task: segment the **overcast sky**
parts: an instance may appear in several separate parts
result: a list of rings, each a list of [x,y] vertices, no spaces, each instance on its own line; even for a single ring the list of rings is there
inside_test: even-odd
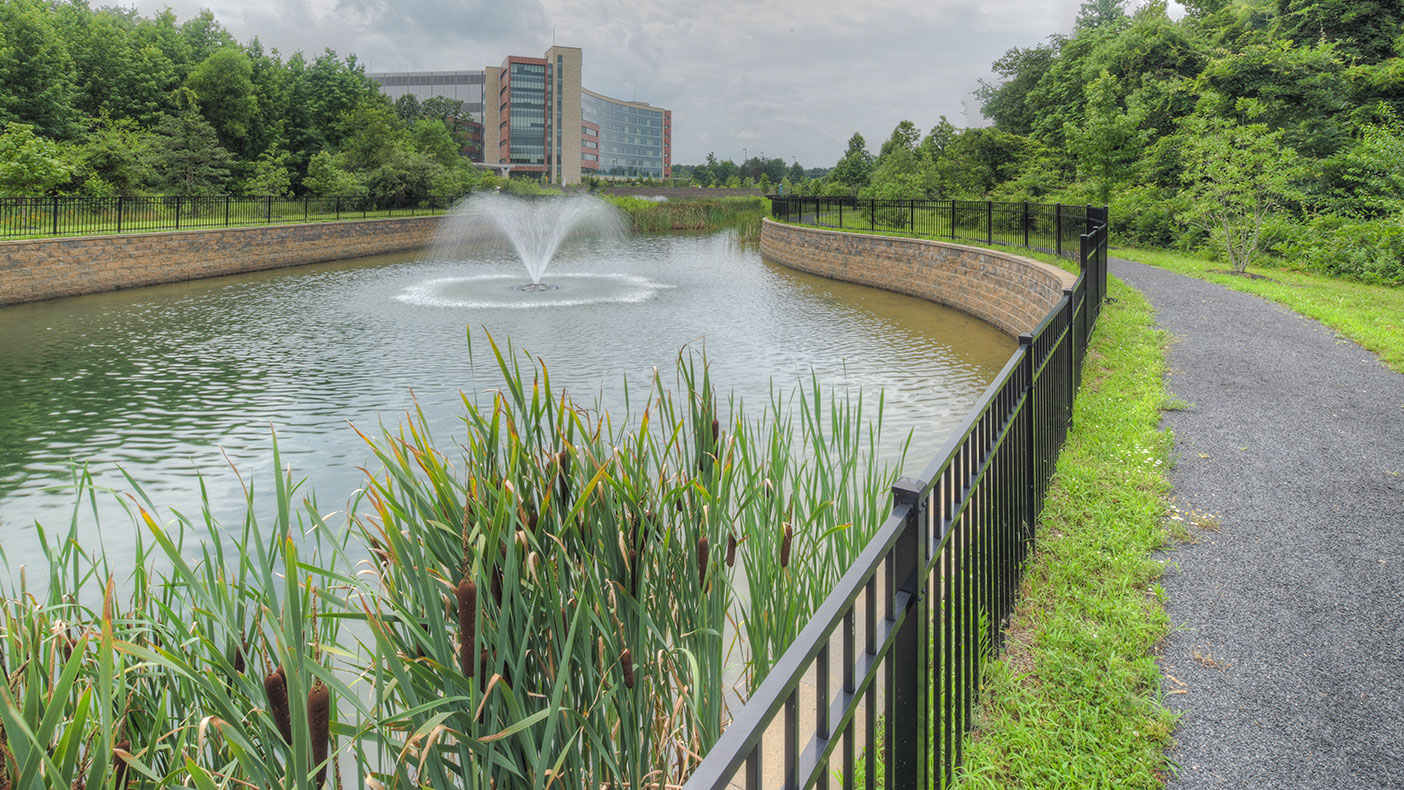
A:
[[[862,133],[874,153],[899,120],[910,119],[926,132],[943,114],[959,127],[982,123],[972,93],[995,59],[1012,46],[1033,46],[1054,32],[1070,32],[1081,0],[778,0],[752,2],[714,0],[139,0],[137,7],[147,16],[169,4],[183,21],[206,6],[242,42],[257,35],[267,48],[316,54],[325,48],[355,55],[376,71],[473,69],[498,64],[508,54],[539,56],[553,43],[583,48],[585,87],[617,98],[644,101],[673,110],[673,162],[685,165],[701,161],[708,152],[740,162],[744,153],[799,161],[807,167],[833,165],[854,130]]]

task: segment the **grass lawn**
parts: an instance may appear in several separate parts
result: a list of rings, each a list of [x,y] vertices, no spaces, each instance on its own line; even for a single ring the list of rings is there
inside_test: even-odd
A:
[[[1125,249],[1112,251],[1113,256],[1148,264],[1257,295],[1283,305],[1304,316],[1317,320],[1379,355],[1386,366],[1404,374],[1404,289],[1363,284],[1315,273],[1285,268],[1252,267],[1249,271],[1269,279],[1256,279],[1213,271],[1231,268],[1226,264],[1172,251]]]
[[[1076,405],[1074,427],[1063,450],[1043,514],[1038,549],[1026,571],[1005,654],[991,666],[982,691],[981,713],[969,740],[959,785],[971,788],[1154,788],[1163,785],[1174,719],[1159,701],[1160,673],[1151,652],[1170,627],[1156,582],[1162,569],[1151,554],[1168,540],[1163,521],[1168,484],[1165,474],[1172,441],[1158,425],[1165,404],[1163,334],[1155,328],[1149,304],[1139,293],[1113,279],[1109,294],[1119,301],[1106,305],[1094,336]]]

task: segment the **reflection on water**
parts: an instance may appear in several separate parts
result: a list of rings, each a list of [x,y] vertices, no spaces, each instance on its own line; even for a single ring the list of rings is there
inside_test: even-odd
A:
[[[70,460],[86,464],[100,484],[126,490],[120,466],[161,506],[197,514],[201,482],[207,489],[215,515],[232,524],[243,511],[242,479],[271,486],[270,429],[276,430],[284,462],[309,478],[324,510],[340,507],[360,484],[369,454],[349,423],[374,431],[380,421],[393,426],[417,402],[443,445],[453,441],[463,392],[472,397],[499,382],[484,333],[546,360],[554,386],[567,388],[581,402],[622,403],[624,376],[642,388],[657,366],[671,382],[674,360],[683,346],[705,347],[718,386],[760,406],[774,383],[787,394],[813,370],[823,385],[885,398],[888,446],[895,449],[908,428],[919,428],[908,467],[918,471],[1012,352],[1014,341],[976,319],[913,298],[824,279],[768,264],[724,234],[644,237],[579,247],[555,259],[545,279],[560,289],[525,294],[510,287],[527,280],[519,263],[505,257],[464,262],[421,262],[415,253],[138,289],[0,309],[0,543],[13,564],[35,548],[30,523],[61,527],[71,518],[72,495],[53,489],[70,479]],[[109,554],[127,550],[108,527]],[[547,303],[532,309],[519,309],[532,299]],[[468,327],[476,354],[470,364]]]

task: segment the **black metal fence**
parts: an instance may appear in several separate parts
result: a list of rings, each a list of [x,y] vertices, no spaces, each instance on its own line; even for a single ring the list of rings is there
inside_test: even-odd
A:
[[[1020,345],[955,434],[918,479],[903,478],[895,488],[892,513],[690,777],[688,790],[722,790],[737,778],[749,790],[765,784],[764,737],[772,722],[783,712],[779,783],[784,788],[828,787],[832,771],[845,789],[949,787],[960,763],[963,737],[972,724],[983,664],[998,650],[1014,603],[1023,564],[1035,547],[1037,519],[1068,427],[1087,343],[1106,296],[1107,216],[1105,207],[1066,212],[1063,207],[1030,205],[1015,213],[1014,227],[1027,235],[1029,247],[1051,240],[1059,252],[1076,255],[1082,272],[1058,305]],[[775,215],[822,223],[836,211],[877,214],[892,203],[823,198],[772,198]],[[961,239],[963,216],[985,216],[986,243],[997,241],[1001,204],[904,202],[914,228],[924,210],[945,211]],[[1066,246],[1065,232],[1072,230],[1077,243]]]
[[[1106,214],[1094,207],[1078,205],[940,200],[875,200],[850,197],[776,197],[772,199],[772,214],[776,219],[838,229],[858,230],[989,244],[1017,246],[1075,259],[1079,252],[1079,238],[1094,217]]]
[[[222,196],[200,197],[53,197],[0,197],[0,239],[34,238],[231,227],[350,219],[415,216],[442,213],[452,206],[457,197],[274,197]]]

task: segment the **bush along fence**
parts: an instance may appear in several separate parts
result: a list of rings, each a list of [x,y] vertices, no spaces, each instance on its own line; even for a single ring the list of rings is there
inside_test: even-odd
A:
[[[1106,208],[1076,205],[946,200],[879,200],[848,197],[771,197],[774,219],[835,229],[893,233],[909,236],[1021,247],[1076,260],[1080,253],[1079,238],[1093,224],[1106,222]]]
[[[36,238],[218,228],[257,225],[426,215],[446,212],[460,196],[402,196],[386,197],[346,196],[292,197],[222,196],[76,197],[0,197],[0,239]]]
[[[843,789],[950,787],[961,760],[963,736],[972,726],[983,664],[1000,649],[1004,625],[1012,611],[1024,563],[1035,548],[1037,519],[1068,428],[1087,344],[1107,292],[1107,209],[1029,205],[1014,213],[1007,204],[796,198],[772,198],[774,215],[813,224],[847,224],[836,217],[839,210],[879,227],[885,210],[896,210],[919,234],[940,216],[956,218],[941,230],[968,239],[971,226],[961,217],[984,217],[985,241],[1009,239],[1008,217],[1035,249],[1051,242],[1060,253],[1077,255],[1082,274],[1032,333],[1021,335],[1019,346],[957,431],[919,478],[902,478],[893,489],[894,509],[690,777],[687,790],[721,790],[738,779],[748,790],[763,786],[763,735],[783,713],[781,756],[783,788],[828,787],[831,774],[839,775]],[[814,699],[801,701],[801,689],[812,682]],[[1066,233],[1075,231],[1076,246],[1066,246]]]

